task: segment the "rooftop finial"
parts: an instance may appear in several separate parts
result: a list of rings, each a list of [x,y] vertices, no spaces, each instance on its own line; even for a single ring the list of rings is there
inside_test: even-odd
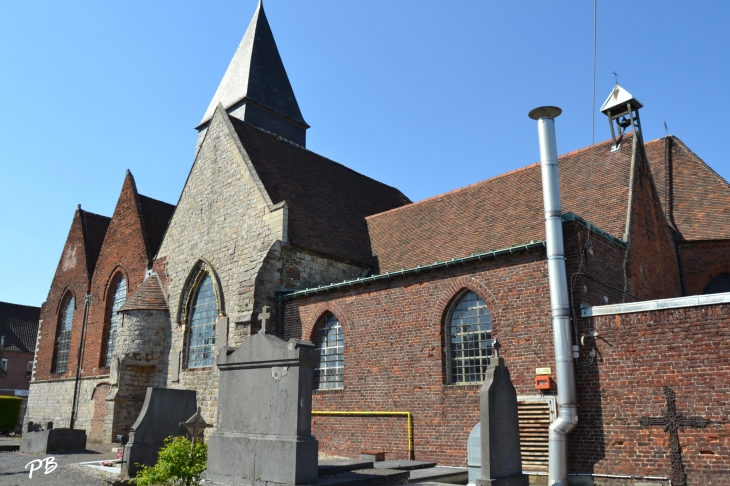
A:
[[[303,118],[296,99],[263,8],[263,1],[259,0],[256,11],[238,48],[235,53],[199,126],[199,130],[203,130],[213,115],[218,104],[221,103],[229,115],[250,123],[303,146],[305,145],[307,125]]]

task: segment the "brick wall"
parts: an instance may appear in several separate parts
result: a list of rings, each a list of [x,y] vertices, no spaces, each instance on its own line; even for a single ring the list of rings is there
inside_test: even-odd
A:
[[[685,283],[686,295],[699,295],[712,278],[721,273],[730,273],[730,241],[726,240],[711,241],[684,242],[679,245]]]
[[[38,344],[36,370],[35,379],[40,380],[55,378],[60,379],[71,376],[75,376],[77,360],[77,352],[80,341],[84,309],[84,300],[89,288],[90,275],[87,266],[87,257],[82,226],[82,210],[77,210],[58,266],[46,300],[41,308],[40,327],[40,339]],[[69,293],[73,295],[75,300],[75,306],[67,370],[65,373],[53,373],[52,369],[56,337],[59,324],[59,313],[62,301]]]
[[[479,420],[479,385],[448,385],[445,378],[443,321],[455,298],[465,289],[472,289],[485,300],[493,317],[493,336],[503,341],[503,354],[507,357],[513,379],[519,394],[536,395],[533,385],[535,366],[553,366],[552,339],[547,272],[544,251],[537,251],[435,272],[430,272],[339,290],[286,302],[284,313],[285,336],[309,339],[319,318],[327,312],[333,312],[339,319],[344,333],[345,351],[344,389],[314,391],[313,410],[346,411],[411,411],[414,418],[415,459],[433,460],[445,465],[464,465],[466,461],[466,442],[470,431]],[[349,418],[317,416],[313,418],[313,433],[320,441],[320,450],[325,453],[358,457],[360,450],[376,448],[389,451],[389,458],[407,458],[406,423],[403,417],[365,417]]]
[[[11,351],[5,350],[3,353],[3,358],[8,360],[6,375],[0,375],[0,389],[12,389],[29,390],[30,378],[28,363],[33,361],[34,357],[34,353],[29,353],[17,351]]]
[[[131,296],[137,287],[144,279],[148,266],[147,251],[137,204],[137,194],[134,180],[131,174],[127,173],[123,186],[96,265],[91,284],[91,302],[89,308],[82,369],[85,376],[109,374],[109,367],[105,366],[105,359],[111,313],[111,305],[116,283],[121,275],[127,280],[127,296]]]
[[[667,476],[671,474],[667,433],[660,427],[643,427],[638,422],[642,416],[659,417],[665,406],[662,386],[669,386],[676,392],[678,411],[690,416],[710,419],[713,423],[705,429],[687,428],[679,433],[684,463],[690,484],[724,484],[730,474],[730,381],[730,305],[715,305],[630,314],[602,316],[592,320],[601,337],[594,343],[598,354],[597,364],[577,368],[580,423],[570,442],[570,469],[584,472]]]

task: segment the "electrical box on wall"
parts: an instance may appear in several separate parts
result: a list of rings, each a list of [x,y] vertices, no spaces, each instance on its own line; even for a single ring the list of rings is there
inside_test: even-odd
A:
[[[551,390],[551,376],[547,375],[537,375],[535,381],[535,387],[539,390]]]

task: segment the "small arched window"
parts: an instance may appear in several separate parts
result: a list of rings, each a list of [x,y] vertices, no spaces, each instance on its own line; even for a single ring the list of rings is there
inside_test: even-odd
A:
[[[108,335],[107,339],[104,366],[107,367],[111,366],[112,359],[115,349],[116,337],[119,320],[118,310],[125,304],[127,293],[127,286],[125,278],[121,276],[114,286],[110,301],[110,316],[108,328]]]
[[[216,324],[218,312],[215,292],[211,276],[207,272],[200,282],[193,298],[189,313],[189,338],[187,367],[191,368],[211,366],[214,364],[214,355]]]
[[[483,382],[489,362],[489,358],[492,354],[492,324],[490,312],[483,300],[472,290],[462,295],[457,301],[448,320],[446,336],[447,344],[446,348],[448,375],[448,382],[452,384],[474,383]]]
[[[62,306],[59,318],[59,322],[57,331],[55,360],[54,371],[58,373],[65,373],[67,370],[68,359],[73,321],[75,302],[73,295],[69,295],[67,302]]]
[[[316,328],[314,336],[314,343],[320,355],[319,363],[315,366],[314,373],[314,389],[334,389],[343,388],[344,384],[344,338],[341,326],[336,316],[330,314],[322,319]]]
[[[730,273],[722,273],[712,278],[705,287],[702,293],[707,294],[730,292]]]

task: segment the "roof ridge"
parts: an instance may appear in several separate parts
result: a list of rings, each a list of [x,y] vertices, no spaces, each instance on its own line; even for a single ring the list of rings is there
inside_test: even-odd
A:
[[[175,205],[170,203],[168,203],[159,199],[154,198],[138,193],[139,197],[151,200],[152,201],[153,201],[165,204],[172,207],[175,207]]]

